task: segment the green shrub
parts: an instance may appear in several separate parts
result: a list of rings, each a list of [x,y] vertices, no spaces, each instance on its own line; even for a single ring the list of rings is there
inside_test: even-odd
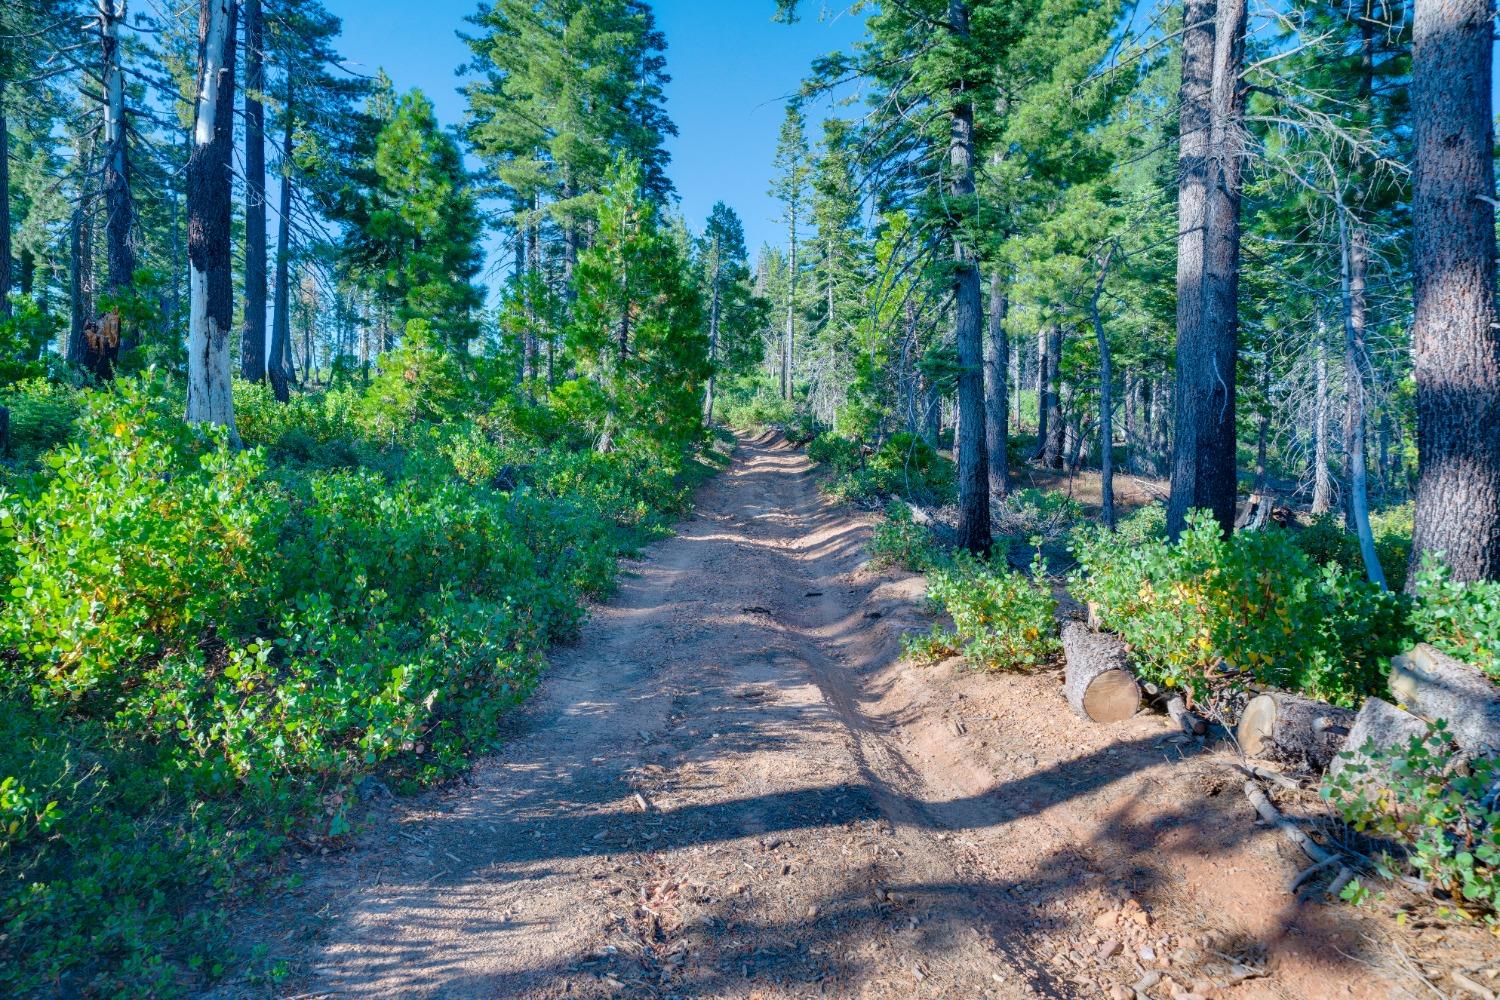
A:
[[[3,666],[55,698],[77,701],[101,684],[109,692],[133,681],[138,663],[198,644],[243,622],[266,577],[270,554],[268,521],[271,499],[256,483],[264,465],[255,453],[231,453],[219,435],[187,427],[147,385],[122,380],[115,391],[91,397],[80,419],[80,443],[65,446],[46,457],[50,480],[39,495],[0,512],[15,559],[8,601],[0,614],[0,642],[18,654]]]
[[[1378,751],[1371,741],[1362,748],[1363,758],[1353,757],[1336,777],[1325,779],[1321,793],[1354,829],[1394,843],[1401,857],[1384,856],[1378,866],[1381,874],[1391,878],[1409,867],[1451,901],[1451,912],[1462,917],[1483,916],[1493,924],[1500,901],[1500,815],[1494,798],[1500,786],[1500,759],[1480,758],[1458,765],[1443,723],[1436,724],[1425,737],[1412,737],[1405,747]],[[1358,901],[1368,891],[1354,883],[1344,897]]]
[[[179,395],[151,376],[88,395],[75,443],[49,453],[33,488],[2,500],[9,598],[0,612],[0,838],[0,993],[181,994],[191,969],[211,979],[227,960],[226,904],[290,838],[315,844],[350,833],[358,780],[375,772],[405,791],[450,776],[493,741],[499,716],[530,691],[549,645],[577,630],[587,597],[612,587],[618,558],[662,530],[666,518],[686,505],[681,456],[672,446],[625,434],[609,454],[580,450],[566,426],[528,406],[505,407],[479,425],[397,393],[371,397],[350,388],[275,403],[263,387],[236,386],[245,439],[263,447],[235,454],[217,433],[184,425]],[[395,413],[417,418],[398,429]]]
[[[70,387],[39,379],[33,379],[8,386],[0,397],[0,403],[10,410],[10,445],[12,454],[18,459],[27,462],[34,462],[45,452],[64,443],[71,437],[82,406],[83,394]]]
[[[933,570],[928,577],[928,600],[949,614],[955,624],[952,633],[940,628],[906,643],[907,654],[926,662],[948,655],[962,655],[975,665],[990,670],[1029,670],[1048,663],[1059,649],[1055,619],[1056,605],[1039,554],[1029,575],[1012,569],[998,561],[986,562],[960,550],[949,563]]]
[[[1415,603],[1411,613],[1411,624],[1420,638],[1449,654],[1479,667],[1494,680],[1500,683],[1500,582],[1477,582],[1462,584],[1451,581],[1447,568],[1437,559],[1428,558],[1417,576]]]
[[[1253,683],[1292,690],[1345,705],[1383,689],[1385,659],[1399,650],[1406,637],[1404,599],[1371,586],[1360,574],[1334,564],[1318,567],[1286,532],[1275,528],[1223,538],[1216,523],[1205,512],[1193,512],[1180,542],[1093,529],[1076,532],[1071,547],[1081,566],[1071,581],[1074,597],[1097,604],[1103,626],[1120,634],[1130,646],[1140,671],[1150,681],[1203,694],[1217,686]]]
[[[853,474],[863,467],[864,462],[862,446],[855,440],[832,433],[824,433],[813,439],[807,446],[807,455],[812,461],[827,466],[835,476],[845,476]]]
[[[1345,530],[1341,517],[1330,512],[1315,516],[1307,525],[1293,531],[1293,537],[1299,547],[1318,565],[1337,565],[1354,572],[1364,572],[1363,558],[1357,538]],[[1410,555],[1414,505],[1410,503],[1371,514],[1370,521],[1376,552],[1389,586],[1396,591],[1404,588]]]
[[[880,500],[894,497],[926,504],[947,504],[954,500],[956,492],[956,473],[954,463],[941,456],[922,438],[904,432],[894,435],[866,460],[858,446],[846,439],[831,438],[817,450],[833,468],[835,474],[824,487],[834,496],[850,500]]]
[[[896,500],[887,506],[884,517],[875,526],[868,549],[872,565],[879,569],[897,566],[913,572],[925,572],[937,563],[938,556],[930,529],[914,521],[909,507]]]
[[[1024,488],[1012,492],[1005,498],[999,520],[1000,528],[1004,533],[1022,538],[1041,537],[1045,542],[1065,536],[1084,518],[1083,504],[1063,493],[1032,488]]]

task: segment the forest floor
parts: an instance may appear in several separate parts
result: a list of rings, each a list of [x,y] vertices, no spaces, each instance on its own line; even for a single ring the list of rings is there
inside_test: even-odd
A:
[[[480,762],[465,781],[410,800],[379,801],[351,850],[292,864],[301,882],[238,920],[243,947],[278,974],[219,986],[212,995],[491,998],[618,997],[802,998],[1138,997],[1270,998],[1429,996],[1403,956],[1448,947],[1446,933],[1338,904],[1297,903],[1285,887],[1305,862],[1278,832],[1258,825],[1224,752],[1195,752],[1151,714],[1111,727],[1086,727],[1065,710],[1057,675],[980,675],[951,663],[920,669],[900,658],[900,634],[929,624],[920,577],[869,570],[862,548],[874,518],[824,499],[807,458],[769,436],[741,440],[733,468],[701,488],[696,515],[628,567],[617,596],[596,610],[576,642],[558,651],[537,695],[510,719],[504,749]],[[1450,964],[1472,967],[1484,934],[1461,936]]]

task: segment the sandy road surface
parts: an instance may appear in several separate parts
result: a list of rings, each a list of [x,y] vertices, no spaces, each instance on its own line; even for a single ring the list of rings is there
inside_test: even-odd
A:
[[[278,986],[239,984],[216,992],[369,997],[1099,997],[1158,973],[1148,996],[1333,997],[1386,995],[1354,931],[1307,926],[1331,919],[1321,908],[1290,908],[1278,883],[1297,860],[1216,782],[1214,769],[1174,759],[1160,722],[1145,716],[1110,730],[1084,730],[1064,716],[1054,677],[990,678],[900,665],[899,632],[921,620],[919,580],[862,569],[869,521],[820,498],[806,458],[768,437],[742,441],[734,468],[703,488],[696,515],[630,567],[617,596],[594,614],[577,642],[559,651],[536,697],[512,718],[504,750],[480,764],[466,784],[385,808],[353,852],[311,864],[305,885],[246,926],[293,974]],[[1258,975],[1235,982],[1228,971],[1241,960]],[[1330,932],[1337,947],[1309,947]]]

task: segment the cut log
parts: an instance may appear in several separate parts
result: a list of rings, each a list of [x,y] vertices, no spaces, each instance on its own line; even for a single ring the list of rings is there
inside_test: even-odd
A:
[[[1085,720],[1104,724],[1130,719],[1141,707],[1141,690],[1128,666],[1126,647],[1116,636],[1091,631],[1079,622],[1069,622],[1062,627],[1062,639],[1066,660],[1064,693],[1072,709]]]
[[[1179,695],[1172,695],[1166,702],[1165,709],[1168,716],[1184,733],[1190,736],[1204,736],[1208,730],[1207,722],[1189,709],[1184,699]]]
[[[1429,728],[1422,719],[1377,698],[1369,698],[1359,712],[1347,738],[1344,752],[1335,756],[1329,767],[1329,774],[1335,776],[1352,764],[1369,762],[1363,751],[1367,743],[1373,742],[1374,748],[1380,750],[1406,746],[1412,737],[1424,738]],[[1370,774],[1367,779],[1382,785],[1380,774]]]
[[[1475,667],[1445,654],[1423,643],[1406,654],[1393,658],[1389,686],[1399,705],[1428,721],[1446,720],[1449,733],[1460,748],[1473,754],[1500,755],[1500,689]]]
[[[1241,714],[1236,736],[1242,750],[1249,757],[1268,760],[1316,773],[1324,771],[1343,747],[1355,719],[1355,712],[1288,693],[1272,692],[1251,699]]]

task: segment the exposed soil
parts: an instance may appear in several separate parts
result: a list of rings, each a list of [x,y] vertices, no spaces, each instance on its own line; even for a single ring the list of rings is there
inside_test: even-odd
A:
[[[1088,727],[1066,712],[1056,674],[996,676],[902,662],[900,633],[927,623],[920,578],[868,570],[862,549],[871,519],[823,499],[806,458],[769,436],[742,441],[734,468],[702,488],[697,515],[631,566],[619,592],[562,651],[535,698],[512,718],[504,750],[480,763],[465,784],[377,808],[354,850],[305,863],[306,880],[265,912],[245,916],[245,942],[291,970],[279,985],[234,983],[215,994],[485,998],[622,997],[1129,997],[1138,982],[1144,997],[1309,998],[1429,995],[1398,963],[1391,921],[1338,905],[1298,904],[1285,887],[1304,862],[1277,832],[1256,825],[1237,776],[1217,754],[1187,755],[1163,721],[1146,714],[1115,727]]]

